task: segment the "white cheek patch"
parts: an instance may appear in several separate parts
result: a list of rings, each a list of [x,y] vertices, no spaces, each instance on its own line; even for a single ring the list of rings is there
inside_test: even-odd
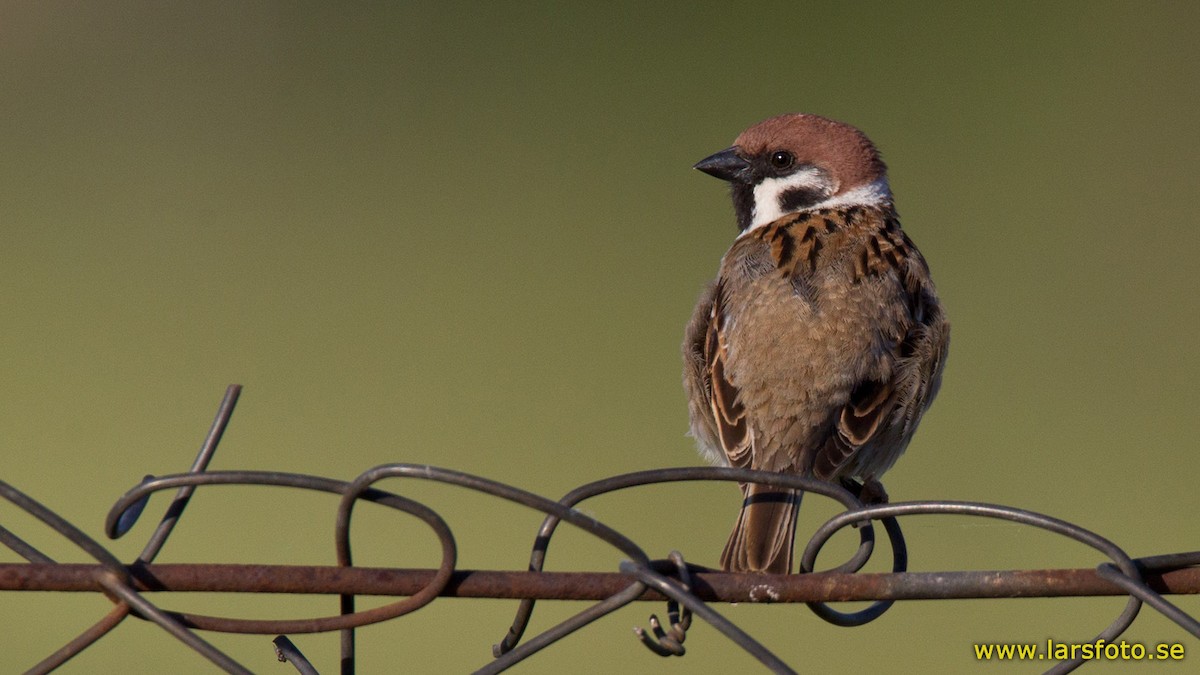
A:
[[[815,168],[808,168],[787,176],[766,178],[754,187],[754,209],[749,230],[765,225],[785,215],[780,206],[780,196],[787,191],[795,189],[833,190],[822,171]]]
[[[751,224],[742,234],[766,225],[787,214],[780,207],[780,195],[788,190],[799,188],[832,190],[832,187],[818,170],[806,170],[786,177],[764,179],[754,190],[754,210]],[[891,201],[892,197],[886,177],[882,177],[870,183],[850,190],[799,210],[806,211],[828,208],[839,208],[853,206],[877,206]]]
[[[886,177],[882,177],[873,182],[845,192],[810,207],[810,209],[835,208],[854,206],[876,206],[891,202],[892,196]]]

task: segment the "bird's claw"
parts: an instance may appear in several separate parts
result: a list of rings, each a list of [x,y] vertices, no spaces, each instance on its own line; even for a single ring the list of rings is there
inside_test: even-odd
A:
[[[635,634],[646,647],[659,656],[683,656],[686,651],[683,644],[686,638],[686,633],[691,624],[692,612],[685,607],[681,608],[678,602],[668,598],[667,607],[669,626],[665,631],[657,615],[651,615],[649,619],[653,637],[641,627],[634,628]],[[668,558],[676,566],[681,584],[685,591],[690,591],[690,575],[682,556],[678,551],[672,551]]]

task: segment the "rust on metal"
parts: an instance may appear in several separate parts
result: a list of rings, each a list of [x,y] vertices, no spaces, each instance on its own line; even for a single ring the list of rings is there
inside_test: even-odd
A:
[[[694,614],[775,673],[791,673],[793,669],[707,603],[805,603],[820,619],[848,628],[878,619],[896,600],[1126,596],[1125,609],[1094,639],[1111,643],[1133,623],[1143,603],[1200,639],[1200,622],[1164,596],[1200,593],[1200,551],[1184,551],[1137,559],[1100,534],[1051,516],[1004,505],[945,500],[865,505],[845,487],[807,477],[724,467],[678,467],[628,473],[583,484],[556,500],[484,477],[424,464],[387,464],[368,469],[349,482],[327,477],[275,471],[208,471],[208,467],[242,390],[232,384],[188,473],[146,477],[118,498],[105,521],[105,533],[113,539],[130,534],[156,492],[176,491],[140,555],[128,565],[92,537],[16,487],[0,481],[0,498],[31,516],[77,547],[92,563],[59,564],[12,531],[0,525],[0,550],[11,550],[28,562],[0,565],[0,591],[100,592],[116,604],[107,615],[29,670],[38,674],[56,669],[132,616],[151,622],[227,672],[250,672],[199,635],[195,629],[231,633],[306,633],[340,630],[342,672],[353,672],[355,628],[417,611],[437,597],[521,600],[512,624],[479,673],[497,673],[633,601],[667,601],[667,625],[651,615],[651,631],[636,630],[641,642],[659,656],[680,656]],[[686,481],[752,482],[803,491],[839,502],[844,510],[821,525],[804,546],[796,575],[730,574],[688,564],[679,551],[658,562],[629,537],[575,507],[587,499],[631,488]],[[216,485],[287,488],[335,495],[339,501],[334,529],[336,566],[154,563],[197,489]],[[1108,560],[1095,568],[988,571],[908,572],[907,550],[899,520],[932,514],[1005,520],[1055,534],[1088,546]],[[407,481],[435,481],[528,507],[544,516],[531,548],[528,571],[458,570],[456,540],[447,522],[434,510],[397,490],[375,487],[385,479],[402,489]],[[442,560],[437,569],[355,568],[350,543],[354,505],[366,501],[418,519],[441,546]],[[315,618],[282,620],[208,616],[171,611],[155,605],[149,598],[158,592],[339,594],[340,614]],[[614,548],[621,556],[620,572],[544,572],[547,549],[559,524],[567,524]],[[536,600],[594,601],[593,605],[528,639],[525,634]],[[813,572],[821,549],[839,530],[856,529],[859,546],[849,559],[829,571]],[[887,573],[861,573],[875,549],[875,524],[882,525],[892,560]],[[316,671],[295,645],[282,636],[274,642],[277,653],[305,673]],[[356,612],[356,596],[390,597],[390,604]],[[868,608],[843,614],[824,603],[872,600]],[[1054,665],[1053,672],[1064,672],[1083,664],[1080,656]]]
[[[1127,593],[1089,568],[1068,569],[887,573],[817,573],[798,575],[761,575],[694,571],[692,591],[707,602],[823,602],[889,600],[1109,596],[1121,596]],[[153,591],[410,596],[429,586],[437,570],[316,566],[225,564],[159,564],[128,568],[139,592]],[[629,586],[630,579],[621,573],[457,570],[439,597],[461,598],[603,600]],[[104,568],[98,565],[82,564],[0,563],[0,591],[96,592],[102,589],[95,575]],[[1161,594],[1200,594],[1200,567],[1145,574],[1149,586]],[[648,589],[638,599],[644,601],[663,601],[662,594]],[[759,590],[764,585],[773,588],[768,600]]]

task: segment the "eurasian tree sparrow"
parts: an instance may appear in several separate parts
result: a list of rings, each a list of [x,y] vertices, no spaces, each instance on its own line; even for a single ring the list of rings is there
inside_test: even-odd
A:
[[[683,347],[691,429],[702,454],[715,464],[814,476],[827,481],[857,479],[881,491],[877,480],[903,452],[938,390],[949,341],[949,328],[922,255],[901,229],[882,160],[868,137],[851,126],[814,115],[790,114],[771,118],[744,131],[731,147],[699,161],[695,168],[730,183],[739,235],[722,259],[716,280],[703,292],[687,328]],[[747,483],[740,517],[720,559],[725,570],[790,573],[800,492]]]

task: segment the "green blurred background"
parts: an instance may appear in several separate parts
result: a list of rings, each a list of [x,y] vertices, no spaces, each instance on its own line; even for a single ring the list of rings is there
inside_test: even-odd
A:
[[[1197,284],[1200,73],[1195,45],[1200,16],[1196,3],[848,3],[568,4],[127,2],[0,3],[0,345],[0,475],[100,539],[107,506],[144,475],[185,471],[228,382],[247,387],[213,467],[284,470],[349,478],[380,462],[424,462],[476,473],[555,497],[581,483],[626,471],[700,463],[686,429],[677,345],[696,297],[735,233],[724,187],[689,167],[757,120],[786,111],[812,111],[859,125],[883,148],[905,226],[929,260],[955,330],[944,389],[907,455],[887,477],[892,499],[973,499],[1026,507],[1093,527],[1137,556],[1198,548],[1196,472]],[[718,607],[797,668],[810,672],[963,672],[973,666],[972,642],[1087,640],[1119,613],[1122,599],[903,603],[866,628],[835,629],[796,605]],[[334,498],[266,489],[203,489],[159,560],[331,564]],[[460,672],[486,663],[516,603],[443,600],[416,614],[360,631],[360,672]],[[739,505],[735,487],[703,484],[636,490],[585,505],[659,558],[678,548],[693,562],[714,564]],[[553,646],[517,672],[723,672],[753,670],[757,664],[703,623],[692,629],[685,659],[660,660],[635,643],[629,629],[663,607],[638,603]],[[929,517],[906,520],[914,570],[1093,566],[1094,552],[1014,525]],[[522,568],[539,516],[452,488],[397,482],[384,484],[424,500],[451,521],[464,568]],[[29,667],[100,617],[110,605],[97,595],[4,594],[0,646],[6,672]],[[132,620],[72,662],[63,672],[208,672],[210,665],[156,628]],[[410,520],[363,507],[355,532],[356,562],[367,565],[430,567],[438,558],[432,538]],[[154,596],[169,608],[251,616],[297,617],[336,613],[336,599]],[[567,530],[549,557],[551,569],[615,570],[620,554]],[[1184,664],[1141,664],[1147,672],[1183,672],[1200,657],[1200,645],[1147,609],[1126,639],[1187,644]],[[254,670],[279,672],[268,636],[205,636]],[[5,503],[0,522],[64,562],[86,558]],[[336,670],[336,635],[293,637],[323,672]],[[544,629],[583,605],[542,603],[531,630]],[[111,550],[131,560],[152,530],[149,518]],[[811,497],[801,518],[801,538],[836,510]],[[820,561],[833,565],[848,547],[840,539]],[[1003,672],[1039,672],[1046,664],[1007,664]]]

